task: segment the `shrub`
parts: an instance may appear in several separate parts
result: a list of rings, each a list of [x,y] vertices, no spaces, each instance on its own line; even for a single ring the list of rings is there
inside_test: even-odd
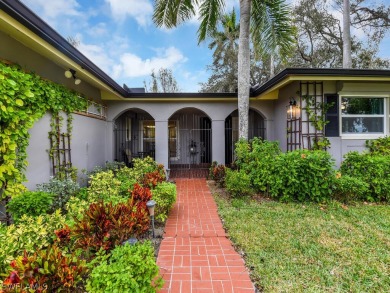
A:
[[[103,200],[111,197],[112,196],[119,196],[120,192],[121,181],[115,178],[113,171],[109,170],[110,171],[101,172],[91,176],[90,179],[90,185],[88,188],[88,197],[92,200],[98,201],[99,200]]]
[[[145,187],[151,188],[155,188],[157,184],[163,182],[165,179],[165,175],[160,172],[160,170],[158,170],[148,173],[145,174],[142,181],[142,185]]]
[[[155,261],[153,249],[149,241],[142,244],[137,244],[132,246],[128,244],[116,247],[112,252],[111,256],[108,261],[104,261],[94,268],[91,273],[87,282],[86,288],[88,292],[98,293],[102,292],[155,292],[162,287],[163,282],[159,275],[159,269]]]
[[[272,167],[275,161],[276,157],[280,155],[281,153],[278,142],[265,141],[255,137],[250,143],[243,140],[240,140],[236,145],[235,151],[237,156],[236,163],[239,169],[244,171],[250,175],[251,181],[254,188],[257,191],[263,192],[267,190],[274,175]]]
[[[11,199],[7,206],[8,211],[12,214],[13,220],[16,222],[25,214],[29,216],[33,216],[33,217],[48,213],[51,209],[53,201],[54,195],[46,192],[35,191],[28,191],[16,196]]]
[[[161,182],[163,183],[158,184],[152,192],[152,198],[156,201],[156,205],[155,210],[156,220],[163,222],[167,219],[170,211],[176,201],[176,196],[177,194],[176,189],[176,185],[171,183],[165,182]]]
[[[335,177],[334,164],[333,160],[328,152],[323,151],[296,150],[286,153],[282,153],[275,158],[275,162],[270,167],[273,174],[271,179],[270,190],[271,196],[286,201],[296,200],[301,201],[309,200],[319,202],[326,200],[330,197],[332,190],[333,182]]]
[[[390,136],[387,136],[373,140],[368,140],[366,141],[366,145],[371,153],[375,155],[385,155],[389,156],[390,154]]]
[[[340,169],[343,176],[347,175],[358,179],[363,182],[366,182],[369,186],[369,190],[362,199],[369,201],[377,201],[390,200],[390,156],[376,155],[354,152],[350,152],[344,156],[345,159],[342,163]]]
[[[85,263],[73,255],[68,256],[64,256],[58,247],[54,245],[47,248],[48,249],[41,250],[29,256],[27,252],[24,252],[24,255],[11,262],[12,270],[7,278],[3,282],[3,292],[15,292],[15,288],[31,288],[33,292],[74,292],[76,287],[81,281],[86,272]],[[28,292],[24,290],[20,292]]]
[[[214,175],[214,168],[218,166],[218,165],[217,161],[213,161],[209,168],[209,172],[208,177],[209,180],[215,180]]]
[[[59,209],[56,212],[50,215],[41,215],[37,217],[22,216],[17,225],[11,225],[0,229],[0,274],[5,273],[6,269],[11,261],[26,250],[27,252],[32,253],[39,249],[47,246],[52,243],[55,236],[54,231],[62,228],[65,222],[65,218],[61,213]]]
[[[243,170],[233,170],[227,169],[225,181],[226,189],[233,197],[243,196],[250,195],[253,193],[253,189],[251,187],[251,179],[249,175]]]
[[[62,180],[55,178],[51,178],[49,182],[37,185],[37,190],[53,194],[54,196],[52,207],[52,210],[55,210],[59,208],[63,210],[65,209],[65,206],[70,197],[77,193],[79,191],[80,187],[78,183],[70,179],[66,179]]]
[[[84,217],[80,220],[76,218],[75,223],[71,231],[71,236],[75,241],[75,247],[83,249],[90,252],[95,253],[101,248],[108,250],[112,249],[116,245],[120,244],[125,240],[133,236],[141,235],[147,231],[149,227],[149,217],[145,202],[129,199],[127,203],[121,203],[114,205],[111,203],[104,203],[101,201],[90,205],[88,210],[85,211]]]
[[[369,185],[365,182],[357,178],[348,176],[349,175],[341,176],[341,174],[335,178],[334,187],[333,197],[341,201],[347,202],[353,200],[357,200],[364,199],[366,195],[369,191]]]
[[[213,170],[213,177],[216,182],[220,187],[224,187],[225,184],[226,168],[224,165],[217,165]]]

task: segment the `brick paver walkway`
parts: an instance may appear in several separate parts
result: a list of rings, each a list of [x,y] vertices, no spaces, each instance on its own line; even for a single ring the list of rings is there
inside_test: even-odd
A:
[[[220,219],[217,213],[217,207],[204,179],[176,179],[178,194],[177,202],[172,210],[166,225],[165,235],[160,247],[157,263],[166,284],[160,292],[180,293],[211,292],[255,292],[254,287],[241,257],[233,248],[229,239],[227,239]]]

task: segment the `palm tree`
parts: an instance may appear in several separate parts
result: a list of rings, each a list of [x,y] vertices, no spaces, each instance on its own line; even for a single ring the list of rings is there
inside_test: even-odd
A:
[[[239,137],[248,140],[249,89],[250,73],[250,37],[252,33],[252,40],[256,40],[259,49],[266,53],[275,50],[276,47],[282,52],[281,56],[285,56],[293,42],[293,35],[287,8],[285,4],[284,0],[240,0],[240,23],[239,40],[238,63],[238,101],[239,123]],[[158,27],[163,26],[169,28],[175,27],[187,20],[193,17],[196,13],[196,8],[199,8],[199,13],[200,25],[198,31],[198,42],[203,41],[215,31],[217,23],[224,11],[225,1],[221,0],[155,0],[153,20]]]
[[[209,44],[209,49],[214,50],[213,55],[213,66],[207,66],[210,68],[216,68],[221,69],[215,74],[213,74],[209,80],[211,84],[203,84],[204,86],[203,90],[207,91],[230,92],[234,92],[237,88],[237,58],[239,34],[239,23],[238,25],[235,9],[231,13],[223,15],[219,21],[220,23],[221,30],[215,30],[211,36],[211,41]],[[218,76],[219,82],[215,82],[215,77]]]

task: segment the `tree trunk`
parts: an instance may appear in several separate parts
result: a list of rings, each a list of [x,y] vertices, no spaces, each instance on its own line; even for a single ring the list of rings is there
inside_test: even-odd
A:
[[[274,72],[274,53],[271,53],[270,58],[270,78],[274,77],[275,73]]]
[[[350,1],[348,0],[343,0],[343,37],[342,35],[343,43],[343,68],[352,68],[351,49],[351,44],[350,23]]]
[[[249,110],[250,70],[250,52],[249,48],[250,40],[250,22],[251,0],[240,0],[240,28],[239,41],[238,64],[238,103],[239,125],[239,137],[248,140],[248,122]]]

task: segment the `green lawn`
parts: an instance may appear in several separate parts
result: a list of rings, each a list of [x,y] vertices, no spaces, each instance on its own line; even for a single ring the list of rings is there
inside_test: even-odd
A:
[[[244,251],[246,263],[258,287],[267,292],[390,292],[390,205],[371,205],[359,204],[342,208],[341,204],[334,202],[325,206],[312,203],[299,204],[295,203],[286,204],[277,202],[259,202],[251,200],[246,201],[239,199],[229,200],[220,196],[215,195],[221,216],[232,240],[238,248]]]

